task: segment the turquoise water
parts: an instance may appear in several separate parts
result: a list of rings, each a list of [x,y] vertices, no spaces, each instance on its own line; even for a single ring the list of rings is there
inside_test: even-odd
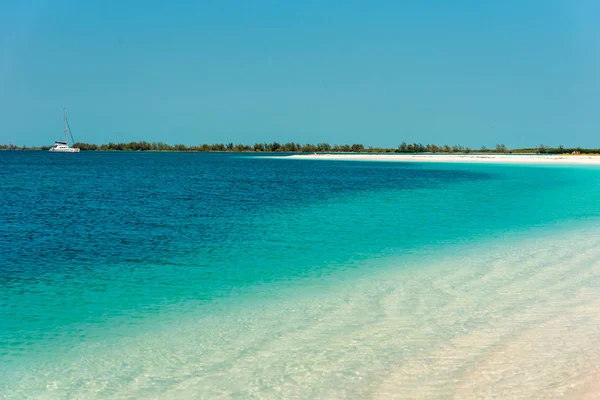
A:
[[[599,341],[597,307],[600,269],[596,258],[597,223],[600,212],[600,167],[467,165],[298,160],[213,154],[161,153],[96,153],[64,154],[0,152],[0,372],[0,392],[8,398],[388,398],[410,393],[417,397],[504,393],[548,397],[551,390],[583,387],[597,375],[581,373],[582,366],[598,365],[594,352]],[[519,378],[550,358],[556,367],[523,383]],[[546,325],[555,323],[562,334],[542,334]],[[545,343],[545,351],[535,351],[524,344],[534,342]],[[568,345],[552,346],[571,335]],[[536,341],[517,339],[536,334]]]

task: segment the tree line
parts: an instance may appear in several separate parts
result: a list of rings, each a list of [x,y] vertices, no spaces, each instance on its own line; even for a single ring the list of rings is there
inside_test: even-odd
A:
[[[353,144],[332,145],[328,143],[302,144],[295,142],[281,143],[276,141],[268,143],[256,143],[252,145],[225,143],[193,145],[177,144],[172,145],[162,142],[153,142],[142,141],[138,142],[109,143],[100,145],[80,142],[74,143],[73,147],[77,147],[84,151],[170,151],[193,152],[289,152],[318,153],[470,153],[474,152],[481,153],[527,153],[550,154],[560,154],[578,152],[582,154],[600,153],[600,149],[570,148],[546,146],[542,144],[534,148],[525,148],[509,149],[505,144],[497,144],[493,147],[489,148],[485,146],[475,149],[461,145],[441,145],[403,142],[394,148],[365,146],[357,143]],[[11,144],[9,145],[0,145],[0,150],[21,150],[28,149],[24,146],[19,147]],[[31,150],[48,150],[49,146],[27,148]]]

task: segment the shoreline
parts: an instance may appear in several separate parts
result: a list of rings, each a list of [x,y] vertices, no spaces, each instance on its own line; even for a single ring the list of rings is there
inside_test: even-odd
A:
[[[275,289],[276,298],[249,297],[258,302],[257,308],[268,317],[258,321],[242,307],[221,315],[195,316],[191,314],[177,316],[177,326],[160,322],[157,329],[136,335],[101,341],[75,348],[64,359],[43,364],[51,367],[49,375],[40,379],[32,378],[32,368],[20,369],[11,377],[35,395],[72,395],[92,398],[135,397],[142,390],[158,390],[159,397],[215,397],[217,393],[247,394],[248,384],[256,394],[268,396],[270,385],[281,380],[281,370],[291,352],[296,368],[285,374],[295,384],[283,383],[273,398],[304,397],[316,381],[323,388],[322,397],[341,397],[347,394],[376,399],[492,396],[542,398],[592,398],[598,387],[598,338],[593,328],[599,317],[598,299],[588,281],[597,277],[597,248],[596,229],[579,225],[562,232],[544,229],[518,233],[514,238],[520,245],[493,240],[474,247],[467,255],[456,248],[440,260],[423,259],[420,265],[410,263],[403,269],[401,259],[381,260],[387,267],[348,278],[329,277],[326,285],[335,295],[328,295],[317,285],[299,295],[297,288],[283,286]],[[155,357],[165,353],[178,355],[169,372],[152,363],[143,371],[117,368],[107,377],[108,387],[77,385],[62,374],[63,369],[76,364],[75,376],[83,382],[93,382],[106,365],[125,365],[133,359],[141,363],[154,355],[134,351],[146,347],[159,350]],[[348,392],[329,387],[331,376],[350,365],[358,378],[346,380]],[[323,352],[323,341],[330,338],[324,346],[334,353],[318,357],[321,376],[314,378],[314,354]],[[264,372],[260,365],[267,365],[270,375],[264,386],[251,384]],[[239,385],[231,386],[231,375],[241,372]],[[155,381],[171,378],[170,386],[156,387]],[[358,316],[373,314],[372,304],[377,304],[375,317],[362,320]],[[223,363],[223,353],[235,358],[235,364]],[[393,359],[381,362],[380,355],[391,351]],[[362,363],[366,358],[375,368],[365,368]],[[260,334],[247,337],[247,327]],[[240,347],[249,349],[237,356]],[[120,386],[113,382],[134,382]],[[270,337],[265,333],[274,331],[277,335]],[[89,364],[94,359],[100,368]]]
[[[307,160],[328,160],[351,161],[374,161],[397,162],[464,163],[516,164],[539,164],[562,165],[600,165],[600,156],[582,155],[502,155],[498,154],[490,155],[449,155],[423,154],[417,155],[395,154],[318,154],[304,155],[296,154],[294,155],[284,156],[278,157],[284,159]]]

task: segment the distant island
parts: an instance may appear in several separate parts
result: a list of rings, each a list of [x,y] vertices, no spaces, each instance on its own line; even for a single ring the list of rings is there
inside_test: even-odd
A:
[[[256,143],[252,145],[225,143],[193,145],[177,144],[171,145],[166,143],[141,141],[142,142],[110,143],[101,145],[78,142],[72,145],[84,151],[165,151],[188,152],[274,152],[297,153],[460,153],[464,154],[475,153],[518,154],[600,154],[600,148],[566,148],[562,146],[554,147],[542,145],[531,148],[521,148],[509,149],[505,144],[498,144],[490,148],[483,146],[478,149],[473,149],[467,146],[459,145],[443,145],[414,143],[403,142],[395,148],[365,146],[361,144],[336,144],[332,145],[327,143],[307,144],[302,144],[294,142],[280,143],[275,141],[270,143]],[[48,150],[50,146],[29,147],[13,145],[13,143],[0,145],[0,150]]]

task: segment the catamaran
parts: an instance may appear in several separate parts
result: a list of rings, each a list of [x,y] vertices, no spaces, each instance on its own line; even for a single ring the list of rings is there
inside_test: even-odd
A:
[[[53,144],[49,150],[51,152],[68,152],[72,153],[76,152],[80,152],[80,148],[69,147],[68,143],[68,139],[69,133],[73,142],[74,141],[68,121],[66,115],[66,109],[63,109],[64,129],[65,137],[65,141],[57,141]]]

